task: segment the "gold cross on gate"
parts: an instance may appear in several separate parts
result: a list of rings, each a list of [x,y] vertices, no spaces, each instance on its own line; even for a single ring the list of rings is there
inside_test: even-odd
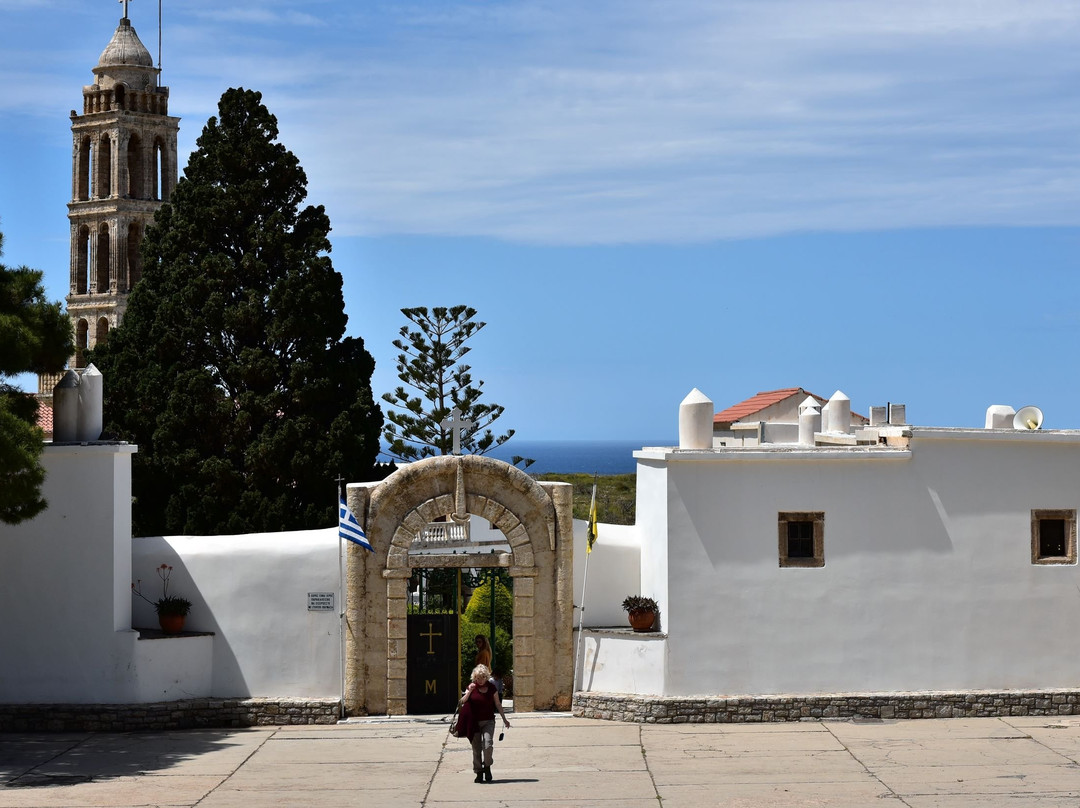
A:
[[[433,631],[433,623],[429,622],[428,627],[428,633],[420,633],[419,637],[427,637],[429,640],[429,649],[427,653],[429,655],[434,655],[433,644],[434,638],[444,636],[441,632],[437,633]]]

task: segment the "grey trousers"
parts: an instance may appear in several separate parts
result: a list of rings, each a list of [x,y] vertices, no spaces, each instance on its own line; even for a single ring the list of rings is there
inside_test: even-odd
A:
[[[473,761],[473,771],[478,774],[483,768],[492,766],[495,719],[478,723],[479,730],[472,737]]]

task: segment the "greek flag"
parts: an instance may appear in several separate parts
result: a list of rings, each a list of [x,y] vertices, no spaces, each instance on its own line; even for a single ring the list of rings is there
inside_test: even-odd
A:
[[[342,497],[339,501],[339,536],[343,539],[353,542],[373,552],[373,548],[367,539],[355,516],[348,507],[345,501]]]

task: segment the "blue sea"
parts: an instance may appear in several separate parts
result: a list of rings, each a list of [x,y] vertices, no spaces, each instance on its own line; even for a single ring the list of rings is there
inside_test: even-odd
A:
[[[639,440],[603,440],[599,441],[573,440],[530,441],[513,438],[506,443],[488,453],[488,456],[510,463],[515,455],[535,460],[526,470],[528,474],[559,473],[582,473],[607,475],[636,472],[636,464],[632,453],[646,446],[677,446],[677,439]],[[388,459],[383,455],[380,460]]]
[[[637,467],[632,453],[646,446],[677,446],[677,440],[668,439],[644,440],[566,441],[536,441],[520,440],[515,437],[502,446],[488,453],[488,456],[510,462],[513,456],[517,455],[535,460],[526,470],[529,474],[558,473],[597,473],[603,475],[633,473]]]

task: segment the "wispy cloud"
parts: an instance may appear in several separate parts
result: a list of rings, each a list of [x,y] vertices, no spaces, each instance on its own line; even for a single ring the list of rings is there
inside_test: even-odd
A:
[[[531,2],[307,3],[191,0],[166,12],[165,80],[173,89],[173,112],[184,116],[183,145],[188,149],[225,86],[259,88],[309,175],[312,198],[328,206],[337,234],[415,233],[477,235],[550,243],[689,241],[801,231],[982,224],[1080,224],[1080,96],[1080,2],[1073,0],[911,0],[900,5],[844,0],[794,0]]]

